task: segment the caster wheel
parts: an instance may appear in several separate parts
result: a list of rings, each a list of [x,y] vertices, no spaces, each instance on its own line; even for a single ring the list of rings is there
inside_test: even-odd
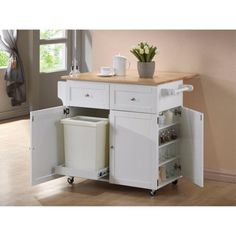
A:
[[[157,191],[155,190],[151,190],[149,193],[150,196],[155,196]]]
[[[69,177],[68,179],[67,177],[67,182],[72,185],[74,181],[74,177]]]
[[[178,181],[179,180],[176,180],[172,182],[173,185],[177,185]]]

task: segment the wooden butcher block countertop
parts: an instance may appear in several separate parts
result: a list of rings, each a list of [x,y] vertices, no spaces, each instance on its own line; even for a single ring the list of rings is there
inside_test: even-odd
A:
[[[198,74],[187,73],[171,72],[156,72],[153,78],[154,79],[143,79],[139,78],[137,70],[131,71],[132,70],[128,71],[126,76],[118,76],[104,77],[98,76],[98,72],[94,72],[82,73],[77,76],[63,76],[60,78],[67,80],[89,81],[100,82],[115,83],[130,84],[151,85],[155,85],[176,81],[181,80],[185,80],[194,78],[198,78]]]

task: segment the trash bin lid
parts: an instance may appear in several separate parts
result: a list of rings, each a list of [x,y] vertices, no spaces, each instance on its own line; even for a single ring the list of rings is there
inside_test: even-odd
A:
[[[108,123],[108,119],[104,118],[93,117],[83,116],[74,116],[76,117],[66,118],[61,120],[61,123],[69,125],[86,126],[95,127],[101,125],[106,125]]]

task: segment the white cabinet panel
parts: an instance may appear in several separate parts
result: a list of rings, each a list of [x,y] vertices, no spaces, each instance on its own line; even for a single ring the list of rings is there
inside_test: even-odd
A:
[[[199,186],[203,187],[204,178],[203,177],[203,134],[204,136],[203,129],[203,114],[199,112],[192,110],[188,108],[183,108],[181,118],[181,164],[182,172],[183,176],[188,178],[194,183]]]
[[[54,167],[64,163],[64,159],[63,126],[59,121],[67,116],[64,113],[65,106],[56,107],[42,110],[30,112],[31,128],[30,126],[31,138],[31,148],[30,146],[31,154],[31,181],[32,185],[39,184],[58,177],[54,173]]]
[[[131,186],[144,188],[157,189],[157,168],[158,164],[157,139],[157,127],[156,116],[151,114],[133,113],[129,112],[111,111],[110,116],[110,143],[111,147],[110,154],[110,182],[113,183]]]
[[[110,87],[110,101],[111,109],[117,110],[130,111],[142,112],[151,113],[156,113],[157,109],[157,90],[155,86],[132,85],[122,84],[123,85],[117,84],[111,84]]]
[[[167,83],[159,85],[158,84],[157,91],[157,102],[158,112],[166,110],[183,105],[183,93],[175,93],[175,91],[179,89],[183,84],[183,81],[174,81],[176,82]]]
[[[67,81],[68,85],[67,86],[67,101],[69,106],[85,107],[92,108],[109,109],[109,84],[105,83],[101,83],[78,81]]]
[[[65,106],[67,105],[66,96],[66,90],[67,82],[65,81],[58,81],[57,94],[59,99],[60,98],[61,100],[63,105]]]

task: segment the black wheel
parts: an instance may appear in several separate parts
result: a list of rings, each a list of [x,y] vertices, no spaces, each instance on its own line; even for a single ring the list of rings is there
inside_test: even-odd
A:
[[[172,182],[173,185],[177,185],[178,181],[179,180],[176,180]]]
[[[155,190],[151,190],[149,193],[150,196],[155,196],[157,191]]]
[[[68,179],[67,177],[67,182],[72,185],[74,181],[74,177],[69,177]]]

